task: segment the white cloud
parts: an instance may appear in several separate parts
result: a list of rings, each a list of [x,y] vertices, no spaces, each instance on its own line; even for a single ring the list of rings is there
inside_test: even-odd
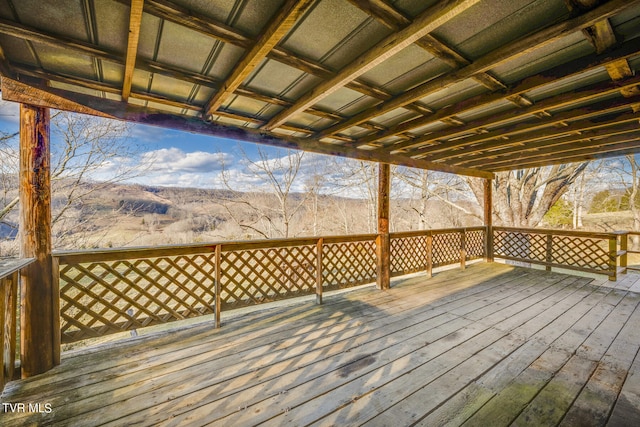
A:
[[[148,165],[150,169],[150,173],[188,174],[200,173],[205,174],[222,170],[223,164],[228,164],[233,160],[233,156],[228,153],[212,153],[200,151],[187,153],[178,148],[172,147],[173,148],[155,150],[143,153],[141,163]]]

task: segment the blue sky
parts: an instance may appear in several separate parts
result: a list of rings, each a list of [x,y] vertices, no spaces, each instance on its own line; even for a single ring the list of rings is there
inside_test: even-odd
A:
[[[255,190],[268,187],[247,170],[247,161],[245,156],[254,162],[259,159],[258,150],[262,150],[271,159],[286,156],[286,151],[267,146],[177,131],[156,127],[140,125],[132,125],[130,138],[142,148],[137,159],[120,158],[110,164],[105,164],[102,170],[103,175],[94,175],[94,179],[104,179],[121,165],[141,163],[149,165],[145,173],[129,181],[147,185],[210,188],[224,188],[221,177],[223,167],[233,179],[234,190]],[[19,107],[17,103],[0,101],[0,130],[10,133],[17,132],[19,125]],[[317,165],[325,156],[305,153],[302,167],[294,185],[293,191],[304,191],[304,186],[310,174],[317,173]],[[324,174],[331,173],[324,170]]]

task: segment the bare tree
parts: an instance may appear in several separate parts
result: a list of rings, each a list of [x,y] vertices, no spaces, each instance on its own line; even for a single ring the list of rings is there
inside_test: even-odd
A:
[[[520,227],[535,227],[539,224],[546,213],[569,188],[587,167],[588,163],[575,163],[577,164],[561,165],[496,173],[493,185],[493,202],[494,214],[497,218],[497,225]],[[479,203],[482,204],[484,191],[482,180],[468,178],[467,181]]]
[[[242,156],[241,164],[246,166],[245,171],[252,179],[260,184],[252,191],[242,191],[235,180],[232,171],[227,167],[223,167],[222,178],[225,186],[231,193],[222,199],[224,205],[230,218],[242,228],[265,238],[283,237],[288,238],[292,233],[291,225],[293,219],[300,211],[306,201],[306,195],[298,193],[294,198],[293,184],[300,171],[301,164],[304,156],[304,152],[291,150],[279,151],[280,156],[270,157],[267,151],[257,148],[258,160],[252,160],[243,149],[238,149]],[[262,194],[260,186],[268,188],[268,194]]]
[[[393,177],[400,183],[400,187],[405,187],[408,191],[409,200],[408,207],[418,218],[418,229],[426,229],[431,228],[435,218],[429,218],[429,208],[433,201],[437,201],[446,207],[450,223],[455,226],[463,225],[459,213],[479,217],[481,212],[479,208],[473,209],[466,203],[461,203],[471,198],[469,187],[463,178],[456,175],[420,169],[398,167],[392,169]]]
[[[65,112],[55,111],[51,118],[51,143],[52,219],[54,238],[54,247],[77,247],[94,246],[106,232],[97,230],[94,219],[96,212],[85,200],[92,194],[123,180],[132,178],[143,172],[151,163],[142,165],[134,160],[142,148],[130,138],[131,126],[123,122]],[[15,210],[19,202],[17,191],[18,182],[17,178],[19,157],[16,138],[12,136],[2,147],[3,154],[0,166],[3,176],[3,206],[0,216],[0,221]],[[6,198],[10,194],[12,199]]]

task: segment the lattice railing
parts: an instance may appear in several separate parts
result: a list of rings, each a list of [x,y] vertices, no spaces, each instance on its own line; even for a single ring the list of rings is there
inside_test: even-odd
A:
[[[497,258],[544,265],[548,267],[559,267],[595,273],[604,273],[615,279],[617,271],[617,260],[619,256],[626,256],[626,240],[624,241],[623,250],[618,251],[617,244],[619,233],[593,233],[568,231],[495,227],[493,231],[493,254]]]
[[[14,378],[17,355],[17,338],[19,326],[18,313],[19,287],[19,272],[34,261],[31,259],[0,259],[0,324],[2,328],[0,331],[0,394],[6,383]]]
[[[486,244],[486,231],[485,227],[431,230],[403,233],[391,233],[391,274],[395,276],[420,271],[430,272],[432,268],[459,263],[463,266],[466,261],[484,257]]]
[[[314,293],[316,286],[316,247],[315,240],[307,242],[301,241],[294,242],[290,245],[282,241],[278,247],[259,247],[260,243],[241,245],[222,245],[220,273],[221,292],[220,296],[222,308],[229,308],[263,303],[271,301]]]
[[[375,235],[365,235],[363,236],[351,236],[347,239],[343,238],[329,238],[323,239],[322,254],[322,274],[324,286],[329,289],[349,287],[371,282],[376,280],[376,269],[377,261],[376,252]]]
[[[157,250],[105,252],[102,260],[98,253],[61,254],[58,258],[60,287],[61,342],[65,343],[177,320],[214,313],[214,276],[215,268],[213,247],[200,247],[201,253],[192,253],[196,248],[192,247],[184,254],[179,253],[185,248],[165,248]]]

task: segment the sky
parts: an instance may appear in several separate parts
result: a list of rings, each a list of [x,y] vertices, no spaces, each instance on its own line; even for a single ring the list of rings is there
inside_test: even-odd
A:
[[[137,158],[120,158],[106,164],[92,175],[92,179],[105,180],[123,166],[141,164],[145,172],[126,181],[143,185],[176,187],[225,188],[222,178],[223,167],[231,180],[234,190],[245,191],[250,190],[269,189],[268,184],[258,179],[250,171],[250,161],[260,161],[260,149],[272,162],[287,155],[286,150],[250,143],[171,130],[164,128],[133,124],[131,128],[131,140],[140,148]],[[294,183],[292,191],[304,191],[306,185],[314,174],[318,174],[318,165],[326,156],[305,152],[299,174]],[[0,131],[8,133],[17,132],[19,128],[19,104],[0,100]],[[326,167],[322,171],[324,175],[331,175],[331,171],[327,172]]]

